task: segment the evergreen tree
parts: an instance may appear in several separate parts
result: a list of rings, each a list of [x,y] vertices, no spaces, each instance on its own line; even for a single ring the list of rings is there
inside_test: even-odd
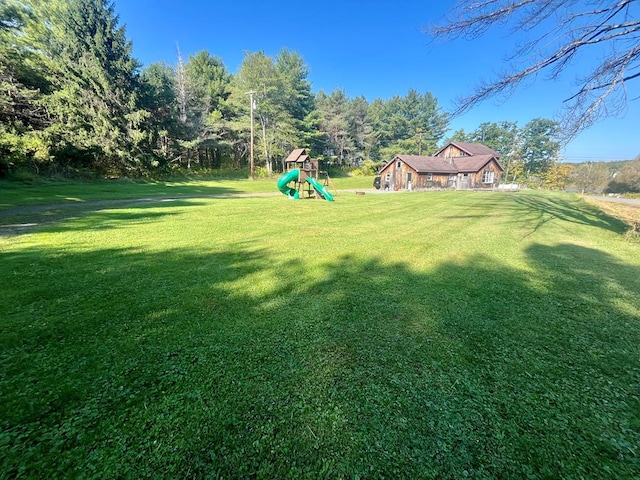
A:
[[[33,0],[34,10],[50,29],[40,33],[40,42],[49,61],[50,79],[55,91],[46,97],[46,105],[59,121],[49,130],[61,147],[70,145],[75,149],[91,151],[95,160],[96,152],[102,152],[93,166],[118,170],[136,167],[135,151],[143,136],[139,129],[147,113],[137,109],[138,65],[131,55],[131,43],[126,39],[124,27],[118,25],[118,18],[110,0],[69,0],[63,3]]]
[[[33,24],[36,20],[32,12],[19,2],[8,0],[0,4],[0,177],[6,177],[10,172],[11,167],[17,167],[29,163],[37,168],[38,163],[49,159],[49,150],[41,132],[51,122],[40,102],[42,94],[49,89],[38,53],[29,45],[25,30],[29,24]]]
[[[379,151],[382,158],[388,159],[399,153],[412,154],[426,154],[434,152],[437,148],[438,142],[443,138],[448,126],[448,117],[446,113],[442,112],[435,97],[430,93],[421,94],[411,88],[405,97],[395,96],[386,101],[377,101],[372,104],[371,114],[373,125],[379,141]]]
[[[331,162],[339,165],[350,164],[353,153],[355,149],[355,142],[350,128],[349,109],[350,102],[344,90],[340,89],[336,89],[330,95],[326,95],[323,91],[319,92],[316,98],[316,104],[322,119],[321,124],[321,128],[326,138],[326,142],[323,154],[328,157]]]
[[[228,115],[228,106],[225,102],[229,95],[230,77],[221,59],[212,56],[205,50],[189,58],[186,68],[186,77],[190,95],[189,111],[194,135],[197,140],[198,161],[209,166],[219,166],[228,144],[226,140],[228,129],[226,122]]]
[[[308,145],[300,145],[305,139],[314,136],[304,130],[313,126],[317,122],[312,114],[313,102],[309,84],[306,78],[308,73],[306,67],[297,53],[284,50],[274,59],[261,52],[247,54],[237,74],[233,76],[229,104],[234,113],[233,129],[244,146],[243,153],[245,157],[249,150],[249,129],[250,109],[248,92],[252,91],[254,100],[255,136],[255,152],[256,160],[265,164],[268,175],[273,171],[273,163],[276,158],[284,159],[291,149]]]
[[[349,130],[351,136],[353,140],[354,147],[353,156],[358,160],[370,160],[373,138],[373,130],[369,116],[369,104],[364,96],[359,96],[350,101],[348,108]]]
[[[141,106],[149,113],[146,125],[149,141],[148,148],[165,159],[176,154],[176,141],[179,132],[176,92],[175,86],[176,82],[176,72],[169,65],[160,62],[151,64],[141,71],[141,85],[140,96]]]

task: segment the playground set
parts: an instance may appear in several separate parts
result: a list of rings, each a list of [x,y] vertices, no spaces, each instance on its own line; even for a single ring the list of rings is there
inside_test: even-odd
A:
[[[319,198],[329,201],[334,201],[334,196],[325,188],[331,185],[331,181],[327,172],[319,172],[319,160],[310,157],[305,149],[294,149],[285,160],[285,165],[286,171],[280,178],[277,183],[277,188],[290,199],[296,199],[305,198]],[[324,184],[318,183],[318,173],[325,174]],[[293,182],[293,186],[288,185]]]

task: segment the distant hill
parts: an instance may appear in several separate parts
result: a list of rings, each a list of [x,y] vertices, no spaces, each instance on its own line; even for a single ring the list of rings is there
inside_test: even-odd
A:
[[[636,193],[640,192],[640,156],[633,160],[621,161],[582,162],[574,164],[567,187],[573,189],[586,193]]]

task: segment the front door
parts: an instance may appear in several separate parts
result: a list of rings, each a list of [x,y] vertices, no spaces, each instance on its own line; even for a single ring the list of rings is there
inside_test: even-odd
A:
[[[470,181],[469,175],[468,173],[465,173],[461,174],[460,188],[463,189],[468,189],[469,187],[469,179]]]
[[[407,174],[407,188],[410,192],[412,189],[412,174],[413,173],[409,172]]]

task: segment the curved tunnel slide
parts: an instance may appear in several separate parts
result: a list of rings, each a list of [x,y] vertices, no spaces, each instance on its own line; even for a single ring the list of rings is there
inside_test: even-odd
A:
[[[300,169],[294,169],[281,176],[277,184],[277,188],[290,199],[299,199],[299,192],[294,188],[288,186],[288,183],[298,180],[300,175]],[[306,182],[310,184],[322,198],[328,201],[334,201],[333,195],[327,191],[325,187],[319,183],[312,177],[307,177]]]

